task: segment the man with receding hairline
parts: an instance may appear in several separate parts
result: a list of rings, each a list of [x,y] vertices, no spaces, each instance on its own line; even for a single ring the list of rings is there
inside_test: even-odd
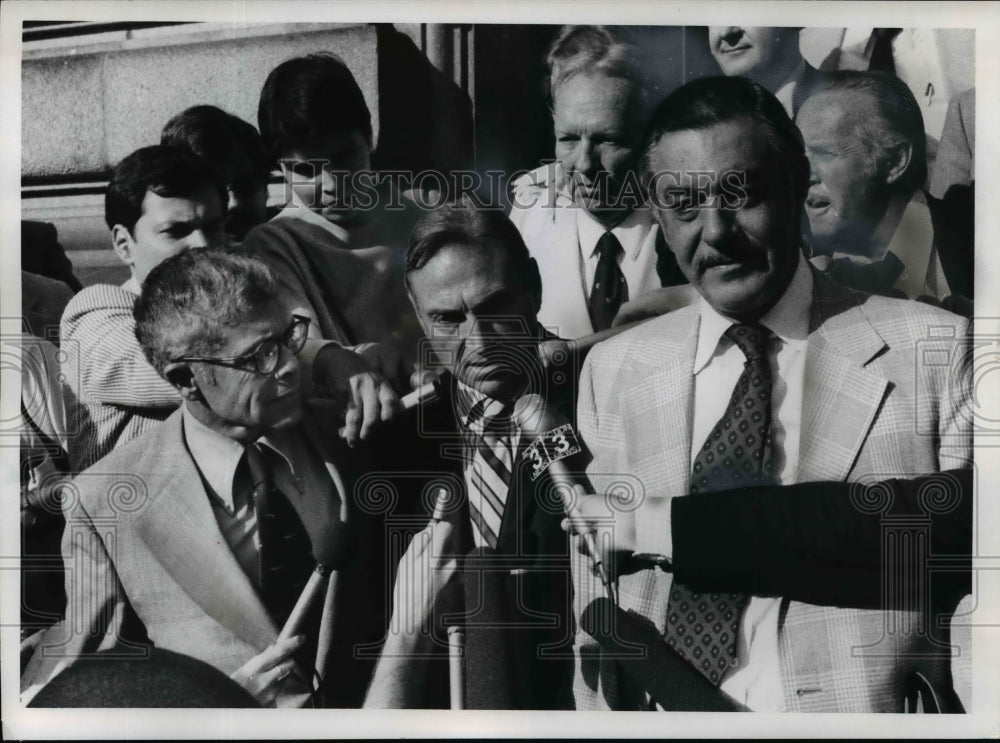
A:
[[[593,458],[586,471],[600,497],[619,471],[633,474],[645,489],[639,507],[616,515],[616,549],[672,557],[672,505],[728,489],[824,481],[858,483],[923,475],[971,465],[971,384],[965,351],[970,327],[965,319],[931,306],[852,292],[811,271],[802,253],[799,226],[810,174],[801,138],[779,101],[762,87],[740,77],[695,80],[669,95],[653,115],[644,154],[652,208],[680,267],[700,297],[694,303],[595,346],[581,372],[578,421],[582,437]],[[919,697],[943,710],[961,710],[952,685],[947,630],[939,630],[954,609],[953,596],[871,609],[787,599],[781,595],[697,590],[668,571],[642,565],[619,581],[621,608],[645,618],[669,646],[722,694],[754,711],[902,711]],[[618,671],[586,632],[578,633],[575,691],[577,708],[648,709],[651,699],[618,682]],[[580,608],[600,589],[583,559],[574,569]],[[946,365],[927,364],[928,353],[954,360]],[[709,545],[715,536],[708,522],[698,536]],[[733,179],[739,184],[739,199],[731,199]],[[613,491],[605,495],[614,514]]]
[[[662,286],[684,283],[646,207],[634,169],[646,109],[645,96],[633,50],[605,26],[566,26],[552,43],[547,59],[557,163],[538,168],[514,182],[510,216],[538,264],[545,291],[539,315],[540,322],[562,338],[576,338],[609,328],[621,305]]]

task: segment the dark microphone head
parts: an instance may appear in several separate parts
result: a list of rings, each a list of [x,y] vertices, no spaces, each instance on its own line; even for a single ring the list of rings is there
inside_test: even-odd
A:
[[[345,522],[335,521],[327,525],[314,545],[313,555],[317,563],[329,569],[337,570],[343,568],[349,561],[354,552],[354,544],[353,533]]]
[[[463,579],[465,592],[466,630],[466,709],[516,709],[518,704],[519,692],[511,649],[505,625],[509,624],[507,613],[509,568],[505,568],[498,552],[490,547],[478,547],[468,554],[464,562]]]
[[[540,435],[566,424],[570,422],[566,418],[550,408],[543,397],[535,392],[525,395],[518,399],[514,406],[513,415],[514,419],[521,431],[532,437]]]

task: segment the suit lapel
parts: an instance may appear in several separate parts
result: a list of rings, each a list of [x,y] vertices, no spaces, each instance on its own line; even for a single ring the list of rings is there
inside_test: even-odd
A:
[[[871,324],[854,294],[816,275],[805,373],[798,481],[828,480],[842,481],[847,478],[890,389],[890,382],[868,364],[887,349],[887,344]]]
[[[136,521],[137,532],[152,554],[177,583],[209,616],[244,640],[261,649],[275,640],[276,629],[257,592],[238,564],[219,529],[202,481],[183,441],[180,411],[164,423],[164,447],[150,447],[148,457],[157,460],[139,464],[137,471],[151,473],[149,481],[150,506]]]
[[[662,552],[663,535],[670,533],[669,509],[670,497],[686,494],[690,477],[690,462],[693,392],[693,366],[698,338],[699,316],[696,310],[681,310],[673,314],[675,322],[683,318],[666,342],[656,348],[647,348],[644,359],[649,365],[648,370],[636,369],[641,381],[621,393],[621,412],[623,416],[624,438],[630,444],[623,460],[628,463],[627,471],[635,475],[635,486],[644,493],[649,508],[636,523],[637,551]],[[642,491],[651,484],[675,484],[676,490],[651,489]]]
[[[553,322],[548,318],[577,318],[571,327],[549,327],[551,331],[564,338],[572,338],[593,333],[593,328],[590,322],[585,290],[581,282],[582,262],[577,223],[577,210],[569,208],[550,209],[552,222],[544,224],[545,228],[532,242],[536,245],[545,247],[536,250],[534,254],[544,281],[542,309],[538,318],[543,324]]]

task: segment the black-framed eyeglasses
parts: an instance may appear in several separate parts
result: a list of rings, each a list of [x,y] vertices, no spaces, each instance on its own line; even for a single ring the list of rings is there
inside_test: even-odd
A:
[[[265,375],[273,373],[277,368],[280,358],[280,350],[282,345],[296,355],[303,347],[307,338],[310,318],[293,314],[293,322],[280,336],[265,339],[252,352],[234,357],[209,357],[189,356],[176,359],[177,362],[200,362],[230,367]]]

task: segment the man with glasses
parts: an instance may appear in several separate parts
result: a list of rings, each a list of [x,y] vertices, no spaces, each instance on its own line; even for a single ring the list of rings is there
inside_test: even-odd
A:
[[[182,401],[176,390],[147,363],[136,341],[133,309],[148,273],[160,262],[185,250],[218,247],[224,245],[224,184],[205,160],[172,146],[158,145],[139,149],[122,160],[114,169],[105,198],[105,217],[117,257],[130,269],[131,278],[121,286],[98,284],[85,288],[70,301],[63,314],[60,331],[66,362],[69,464],[76,473],[89,467],[113,450],[167,418]],[[315,342],[305,348],[300,359],[311,369],[310,380],[332,387],[349,399],[344,436],[351,442],[366,437],[380,418],[391,416],[395,395],[359,355],[330,344]]]
[[[72,596],[65,621],[48,632],[26,671],[22,686],[33,691],[78,657],[117,646],[125,655],[141,654],[147,644],[198,658],[231,676],[265,706],[300,706],[308,701],[342,708],[361,705],[374,660],[356,657],[355,646],[378,642],[385,631],[384,592],[372,587],[385,576],[378,518],[354,502],[355,481],[368,463],[363,448],[350,452],[330,429],[333,419],[323,401],[306,400],[297,354],[305,344],[309,320],[291,313],[267,267],[258,260],[229,249],[183,252],[151,270],[135,308],[136,336],[149,363],[184,401],[164,423],[118,449],[75,480],[63,545],[64,557],[72,568],[66,587]],[[332,550],[346,557],[324,599],[317,601],[299,631],[288,639],[276,639],[316,562],[309,550],[320,551],[326,529],[337,521],[347,525],[334,535],[352,543]]]

